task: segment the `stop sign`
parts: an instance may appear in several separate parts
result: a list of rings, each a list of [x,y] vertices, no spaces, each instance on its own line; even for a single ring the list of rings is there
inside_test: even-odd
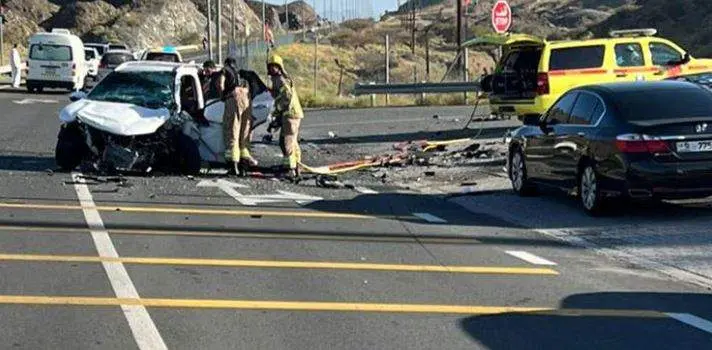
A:
[[[503,33],[507,32],[510,28],[512,23],[512,18],[511,9],[507,1],[503,0],[498,0],[495,4],[492,9],[492,13],[491,18],[493,27],[497,33]]]

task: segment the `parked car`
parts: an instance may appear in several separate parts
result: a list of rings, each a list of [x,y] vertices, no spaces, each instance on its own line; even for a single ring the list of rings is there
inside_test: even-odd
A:
[[[87,69],[84,52],[84,47],[80,38],[71,34],[68,30],[56,28],[50,33],[36,33],[29,39],[29,54],[26,87],[29,92],[42,91],[46,88],[62,88],[70,90],[83,89],[87,73]]]
[[[601,214],[611,201],[630,199],[646,200],[653,199],[682,199],[712,196],[712,98],[712,91],[698,84],[674,81],[601,84],[575,88],[561,96],[538,121],[517,129],[511,134],[507,169],[514,191],[522,196],[534,194],[539,186],[559,188],[577,195],[585,211],[591,214]]]
[[[84,43],[85,48],[92,48],[96,49],[99,55],[99,58],[104,55],[108,50],[109,52],[109,46],[108,44],[94,43]]]
[[[140,61],[124,63],[102,80],[89,93],[77,92],[70,97],[73,102],[60,112],[61,125],[55,152],[56,161],[59,167],[65,170],[72,170],[85,161],[104,171],[134,172],[149,173],[156,169],[193,174],[200,172],[202,162],[225,163],[222,119],[224,111],[224,102],[220,99],[205,102],[198,74],[201,69],[198,65]],[[268,89],[255,72],[241,70],[240,75],[249,83],[252,101],[253,129],[267,121],[270,117],[274,101]]]
[[[99,67],[99,79],[104,77],[115,69],[122,64],[126,62],[135,60],[133,55],[131,52],[124,50],[108,50],[105,54],[101,59]]]
[[[123,44],[115,43],[112,43],[108,44],[108,50],[123,50],[130,51],[127,45]]]
[[[89,48],[85,46],[85,51],[84,49],[85,56],[88,72],[88,76],[89,76],[95,79],[97,78],[99,72],[100,56],[95,48]]]
[[[653,29],[611,31],[609,38],[584,40],[549,41],[527,35],[516,35],[484,37],[473,40],[467,45],[500,45],[503,49],[503,54],[493,74],[482,79],[482,89],[489,94],[490,107],[493,114],[536,118],[545,111],[567,91],[573,88],[591,84],[645,80],[654,81],[685,74],[712,72],[712,60],[693,58],[683,49],[671,41],[654,35],[658,32]]]
[[[158,61],[179,63],[183,61],[181,54],[174,48],[170,47],[165,47],[161,48],[155,48],[146,50],[141,53],[140,60],[151,61]]]

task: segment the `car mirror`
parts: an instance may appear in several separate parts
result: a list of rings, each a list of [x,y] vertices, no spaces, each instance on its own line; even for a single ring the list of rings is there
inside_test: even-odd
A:
[[[486,75],[481,79],[480,83],[480,87],[483,92],[488,93],[493,91],[493,84],[492,86],[494,76],[492,75]]]
[[[524,125],[531,126],[538,126],[542,125],[541,116],[537,115],[528,115],[524,117],[522,121]]]
[[[83,91],[76,91],[72,93],[69,98],[71,102],[75,102],[83,99],[87,97],[87,93]]]
[[[685,53],[682,60],[683,64],[686,64],[690,62],[691,61],[691,57],[689,53]]]

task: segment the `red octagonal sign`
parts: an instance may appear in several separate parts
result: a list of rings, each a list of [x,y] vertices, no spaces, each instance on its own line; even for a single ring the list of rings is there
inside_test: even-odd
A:
[[[503,0],[497,1],[492,9],[492,16],[491,18],[493,27],[497,33],[503,33],[507,32],[510,28],[512,24],[512,18],[511,9],[507,1]]]

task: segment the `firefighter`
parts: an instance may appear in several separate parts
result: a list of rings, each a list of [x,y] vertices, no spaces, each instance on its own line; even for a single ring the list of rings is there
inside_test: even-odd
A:
[[[237,63],[235,59],[230,57],[225,60],[224,66],[219,84],[222,97],[225,102],[225,106],[223,118],[223,131],[225,146],[225,159],[228,164],[232,164],[231,173],[240,175],[244,175],[247,169],[258,166],[258,162],[251,156],[250,151],[251,105],[249,95],[249,91],[244,81],[240,78],[237,67]]]
[[[271,55],[267,63],[267,69],[272,81],[272,93],[275,99],[274,110],[273,115],[275,119],[271,124],[269,128],[269,133],[274,129],[281,129],[280,134],[280,145],[283,155],[283,162],[284,170],[288,178],[297,179],[299,174],[298,170],[298,166],[301,161],[301,151],[298,144],[299,128],[304,115],[298,95],[292,79],[286,74],[282,58],[277,55]]]

